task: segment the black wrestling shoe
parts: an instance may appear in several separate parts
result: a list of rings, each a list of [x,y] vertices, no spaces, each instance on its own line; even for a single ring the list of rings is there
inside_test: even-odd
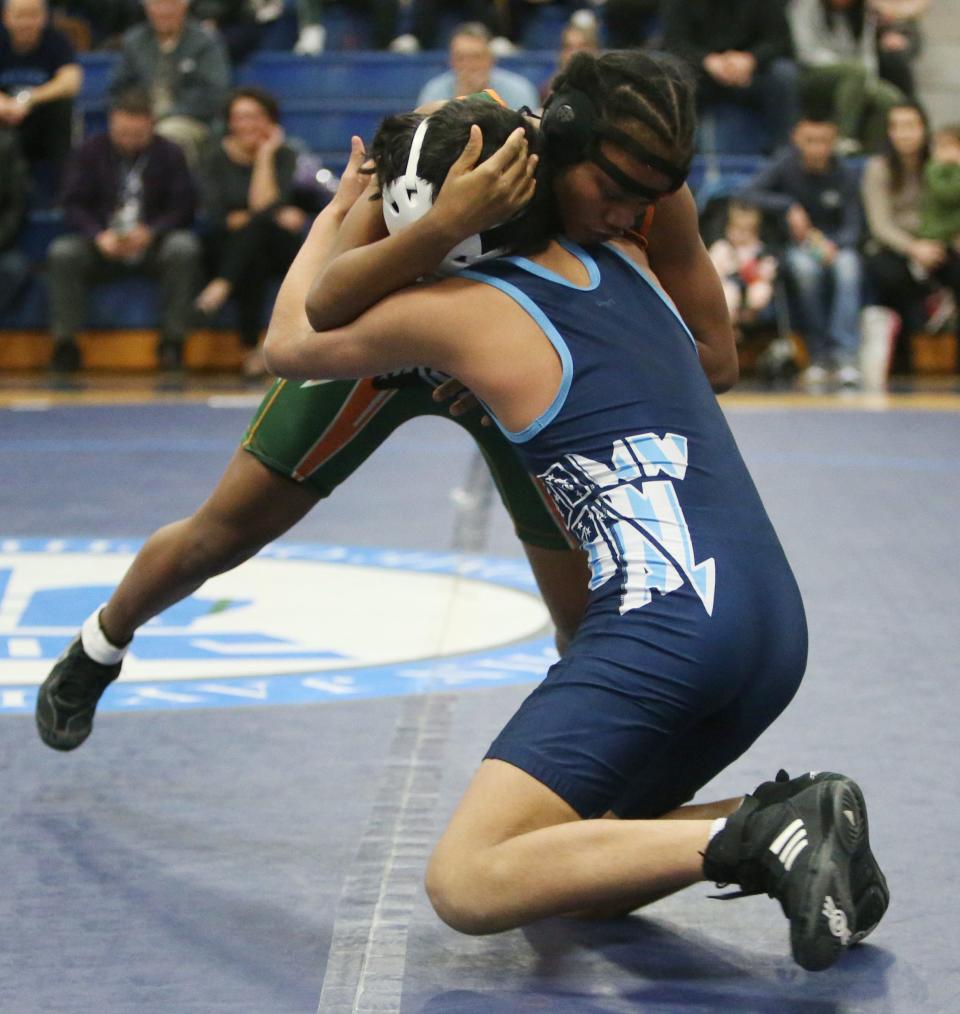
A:
[[[79,635],[60,657],[39,690],[35,714],[39,734],[44,743],[57,750],[70,751],[81,745],[91,733],[95,709],[104,689],[119,676],[122,664],[104,665],[93,660],[84,652]]]
[[[826,969],[850,946],[854,935],[851,926],[854,911],[850,869],[852,857],[860,845],[866,819],[861,796],[848,778],[817,781],[787,799],[761,807],[759,800],[749,795],[707,846],[703,866],[705,876],[719,884],[738,884],[742,891],[730,897],[765,893],[778,900],[790,924],[791,950],[797,963],[811,972]]]
[[[855,912],[851,945],[858,943],[873,931],[882,918],[889,905],[890,895],[886,879],[870,847],[865,803],[859,786],[842,775],[834,772],[810,772],[791,779],[785,770],[780,770],[774,781],[762,783],[752,794],[762,807],[784,801],[816,783],[827,781],[846,780],[858,800],[863,818],[863,823],[860,843],[854,853],[851,865],[851,879]]]

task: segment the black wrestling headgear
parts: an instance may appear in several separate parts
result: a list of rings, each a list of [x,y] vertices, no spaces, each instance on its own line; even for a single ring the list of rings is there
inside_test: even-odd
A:
[[[588,160],[598,166],[625,191],[654,200],[679,189],[685,181],[690,169],[690,159],[681,165],[674,164],[654,154],[644,145],[622,130],[603,120],[593,99],[585,92],[571,85],[564,85],[548,99],[543,111],[540,127],[549,161],[553,166],[568,166]],[[666,176],[670,183],[666,190],[647,187],[626,174],[603,155],[600,143],[605,140],[611,142],[633,157]],[[639,110],[632,114],[644,122],[648,122]],[[651,120],[648,124],[656,130],[660,126]]]

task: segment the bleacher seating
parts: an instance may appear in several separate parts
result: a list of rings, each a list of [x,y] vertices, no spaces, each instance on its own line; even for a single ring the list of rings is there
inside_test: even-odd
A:
[[[236,74],[237,84],[255,84],[267,88],[280,98],[284,128],[318,154],[332,171],[339,172],[345,163],[350,134],[358,133],[368,142],[383,116],[411,108],[424,81],[446,69],[446,53],[439,51],[410,55],[331,48],[320,57],[300,57],[289,52],[297,30],[289,12],[270,27],[266,42],[279,48],[257,52]],[[701,130],[700,143],[706,154],[696,159],[690,182],[692,187],[716,186],[718,180],[749,175],[757,165],[761,141],[755,117],[745,120],[739,110],[720,109]],[[146,280],[127,279],[96,287],[90,298],[89,327],[96,329],[143,329],[155,325],[156,287]],[[18,330],[41,330],[47,326],[47,301],[42,270],[48,244],[64,229],[58,212],[39,209],[30,214],[21,242],[37,266],[37,277],[0,326]],[[80,121],[85,135],[105,128],[109,84],[117,55],[106,51],[82,54],[85,79],[79,102]],[[528,49],[500,64],[523,75],[538,85],[549,77],[555,65],[555,48]],[[530,34],[544,47],[555,46],[560,31],[559,10],[544,7],[538,28]],[[328,30],[340,21],[342,42],[348,42],[354,15],[341,6],[331,6]],[[217,321],[229,327],[230,313]],[[335,31],[328,39],[334,46],[339,39]]]

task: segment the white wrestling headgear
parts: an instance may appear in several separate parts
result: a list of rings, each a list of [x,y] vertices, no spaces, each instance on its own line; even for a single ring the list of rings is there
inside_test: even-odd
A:
[[[424,117],[418,125],[412,139],[405,173],[385,186],[382,193],[383,216],[390,235],[398,232],[422,218],[433,205],[434,185],[418,175],[419,158],[425,138],[430,117]],[[442,262],[439,270],[446,273],[452,273],[507,252],[506,248],[484,250],[484,234],[474,234],[463,241],[448,253]]]

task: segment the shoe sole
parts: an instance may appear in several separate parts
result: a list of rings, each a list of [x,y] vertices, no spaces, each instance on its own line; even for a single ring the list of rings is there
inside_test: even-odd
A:
[[[87,729],[81,733],[72,733],[58,729],[46,723],[41,715],[41,707],[43,703],[51,713],[56,714],[56,707],[52,702],[50,694],[41,687],[38,697],[35,715],[36,726],[40,737],[44,744],[59,751],[68,752],[77,748],[87,739],[92,731],[92,721]]]
[[[811,784],[827,781],[843,781],[849,787],[855,798],[861,814],[862,824],[861,840],[851,863],[851,872],[856,866],[861,869],[861,881],[868,885],[853,899],[854,905],[856,930],[851,938],[850,947],[860,943],[876,928],[888,908],[890,896],[886,879],[873,854],[869,842],[869,821],[864,797],[858,784],[842,775],[827,772],[812,776]]]
[[[75,638],[59,658],[53,668],[39,688],[34,716],[38,734],[44,744],[58,751],[69,752],[83,744],[92,732],[96,709],[106,685],[100,691],[92,706],[72,714],[65,724],[76,723],[78,719],[86,719],[85,727],[78,731],[67,728],[58,728],[57,720],[62,710],[57,703],[56,697],[71,651],[79,644],[79,638]],[[116,673],[110,681],[112,683],[120,673],[117,665]]]
[[[855,931],[851,926],[851,916],[855,915],[850,872],[854,856],[863,844],[866,815],[862,794],[851,780],[844,778],[824,781],[817,786],[824,839],[807,860],[806,882],[796,915],[791,917],[791,948],[795,961],[809,972],[829,968],[852,943]]]

